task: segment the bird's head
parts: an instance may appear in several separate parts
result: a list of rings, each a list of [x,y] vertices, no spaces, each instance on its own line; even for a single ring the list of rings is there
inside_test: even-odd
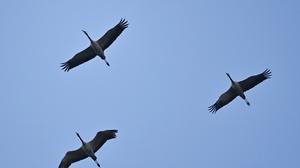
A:
[[[85,143],[80,136],[79,133],[76,132],[76,134],[84,146]]]
[[[229,73],[226,72],[226,74],[229,78],[230,77]]]
[[[232,83],[234,82],[230,76],[229,73],[226,73],[227,77],[228,76]]]

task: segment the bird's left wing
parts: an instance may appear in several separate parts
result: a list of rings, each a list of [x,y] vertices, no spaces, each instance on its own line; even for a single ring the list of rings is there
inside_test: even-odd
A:
[[[226,92],[222,94],[214,104],[208,107],[210,112],[212,113],[216,113],[219,109],[226,105],[238,96],[237,94],[231,86]]]
[[[95,152],[101,148],[106,141],[110,139],[116,138],[116,133],[119,131],[117,130],[107,130],[103,131],[99,131],[93,139],[89,143],[93,149],[94,153]]]
[[[266,69],[265,71],[257,75],[251,76],[246,79],[242,81],[238,82],[244,92],[245,92],[250,89],[252,88],[266,79],[270,78],[272,76],[271,71],[270,69]]]
[[[66,62],[61,64],[62,70],[67,71],[68,71],[73,68],[79,65],[92,59],[96,56],[96,54],[91,47],[90,45],[89,47],[82,51],[78,53]]]
[[[82,147],[76,150],[67,152],[62,160],[59,165],[59,168],[67,168],[73,163],[83,159],[87,158],[87,156],[83,150]]]
[[[121,19],[119,23],[115,26],[109,30],[97,41],[100,46],[102,47],[103,51],[111,45],[122,32],[122,31],[128,27],[128,23],[125,19]]]

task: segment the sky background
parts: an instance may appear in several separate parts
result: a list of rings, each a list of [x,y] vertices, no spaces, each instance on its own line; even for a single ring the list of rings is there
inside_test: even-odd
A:
[[[0,18],[1,22],[0,35],[1,56],[0,67],[1,86],[0,103],[0,124],[1,140],[0,167],[13,167],[32,168],[39,167],[50,168],[57,167],[67,151],[77,149],[81,144],[75,134],[77,130],[85,141],[91,140],[98,131],[108,129],[119,129],[118,138],[109,141],[96,153],[102,168],[202,168],[266,168],[299,167],[300,143],[300,114],[298,110],[300,77],[299,73],[300,37],[300,1],[292,0],[199,0],[171,1],[153,0],[149,1],[137,0],[114,0],[110,1],[96,0],[73,1],[69,0],[44,1],[40,0],[17,1],[0,1]],[[96,58],[67,72],[60,70],[60,63],[64,62],[89,45],[89,41],[80,30],[86,30],[93,39],[97,39],[118,23],[121,18],[127,18],[130,25],[106,51],[107,59],[112,65],[108,68],[101,59]],[[224,72],[228,72],[234,80],[242,80],[249,76],[263,72],[267,68],[271,68],[273,76],[245,94],[252,105],[248,107],[243,100],[238,98],[214,114],[208,113],[208,107],[216,101],[220,95],[230,87],[230,82]],[[89,159],[70,165],[74,168],[96,167],[95,163]]]

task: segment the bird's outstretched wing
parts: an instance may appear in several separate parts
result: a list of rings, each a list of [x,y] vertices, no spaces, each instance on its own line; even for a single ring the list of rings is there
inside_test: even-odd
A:
[[[122,31],[128,27],[128,23],[125,19],[121,19],[119,23],[115,26],[109,30],[97,41],[100,46],[102,47],[103,51],[111,45],[115,40],[122,32]]]
[[[91,47],[90,45],[89,47],[82,51],[78,53],[66,62],[62,63],[61,68],[62,66],[62,70],[67,71],[68,71],[73,68],[79,65],[92,59],[96,56],[96,54]]]
[[[272,76],[271,71],[270,69],[266,69],[265,71],[257,75],[251,76],[246,79],[242,81],[238,82],[244,92],[245,92],[250,89],[252,88],[266,79],[270,78]]]
[[[103,131],[99,131],[93,139],[89,143],[93,149],[94,153],[95,152],[100,149],[105,142],[110,139],[116,138],[116,133],[119,131],[117,130],[107,130]]]
[[[82,148],[79,148],[79,149],[72,151],[67,152],[64,157],[60,163],[58,168],[67,168],[73,163],[86,158],[88,157],[85,153]]]
[[[216,102],[212,105],[208,107],[210,112],[215,113],[222,107],[229,103],[230,102],[238,96],[238,95],[231,86],[226,92],[222,94]]]

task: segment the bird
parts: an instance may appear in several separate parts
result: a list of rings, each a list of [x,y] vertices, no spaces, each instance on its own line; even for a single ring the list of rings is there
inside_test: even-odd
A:
[[[104,52],[116,39],[128,26],[129,25],[127,20],[123,19],[121,19],[117,25],[116,25],[105,33],[99,40],[95,41],[93,41],[85,30],[81,31],[86,35],[90,42],[90,46],[85,49],[77,54],[67,61],[63,63],[61,63],[61,67],[63,71],[68,71],[73,68],[94,58],[98,56],[103,60],[104,60],[108,67],[110,65],[106,59]]]
[[[229,78],[231,82],[231,86],[226,92],[222,94],[214,104],[208,107],[209,111],[213,113],[215,113],[221,108],[226,105],[238,96],[240,96],[246,103],[249,107],[250,104],[246,97],[244,93],[257,85],[263,81],[269,78],[271,78],[272,74],[270,69],[266,69],[266,70],[259,74],[251,76],[244,80],[237,82],[233,80],[232,80],[231,76],[227,73],[226,74]]]
[[[64,157],[61,161],[58,168],[67,168],[73,163],[84,159],[88,157],[91,157],[97,165],[99,168],[100,166],[100,165],[97,160],[97,158],[95,154],[102,146],[107,140],[111,139],[116,138],[116,132],[117,134],[118,130],[105,130],[103,131],[99,131],[96,135],[91,141],[87,143],[83,141],[79,134],[79,133],[76,132],[76,134],[80,140],[82,144],[82,145],[79,149],[72,151],[68,151],[65,155]]]

